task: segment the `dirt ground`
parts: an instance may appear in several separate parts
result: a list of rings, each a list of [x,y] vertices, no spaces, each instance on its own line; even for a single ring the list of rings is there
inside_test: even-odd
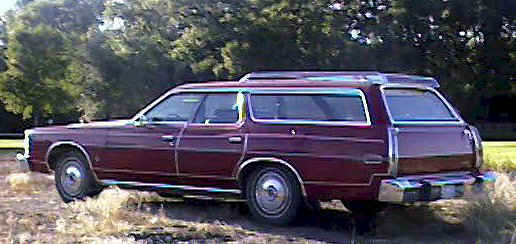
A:
[[[306,213],[295,225],[284,227],[263,225],[253,221],[241,203],[229,201],[178,199],[165,199],[154,194],[114,189],[105,190],[98,198],[71,204],[63,204],[54,187],[53,177],[41,174],[20,174],[14,161],[9,159],[11,155],[2,155],[0,159],[0,243],[218,243],[222,242],[239,243],[473,243],[483,240],[487,243],[516,243],[516,222],[514,209],[509,209],[509,223],[500,227],[491,224],[492,228],[502,228],[486,234],[467,224],[468,216],[463,216],[463,209],[468,203],[462,200],[450,200],[433,203],[408,206],[390,206],[379,214],[375,230],[372,234],[361,236],[355,234],[351,214],[338,202],[323,203],[323,209],[315,213]],[[510,229],[511,221],[514,226]]]

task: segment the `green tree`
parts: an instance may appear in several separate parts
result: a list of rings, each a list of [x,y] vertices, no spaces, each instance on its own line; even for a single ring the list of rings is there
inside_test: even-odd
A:
[[[190,1],[183,3],[183,7],[176,9],[176,15],[185,26],[181,36],[174,44],[174,48],[171,55],[191,64],[194,72],[224,78],[235,78],[243,74],[254,70],[343,69],[375,69],[375,62],[366,46],[351,38],[351,31],[355,28],[356,20],[347,10],[336,6],[334,1],[303,1],[283,0],[279,1]]]
[[[20,9],[8,24],[9,30],[7,56],[7,71],[0,74],[0,96],[5,104],[7,110],[23,115],[24,119],[33,118],[35,126],[41,123],[41,118],[62,113],[69,113],[76,110],[76,99],[80,92],[79,82],[68,78],[73,75],[73,61],[82,58],[81,53],[76,51],[81,44],[81,33],[87,31],[89,26],[97,22],[91,6],[100,1],[89,1],[94,3],[76,4],[76,1],[66,0],[53,2],[37,1],[29,4]]]

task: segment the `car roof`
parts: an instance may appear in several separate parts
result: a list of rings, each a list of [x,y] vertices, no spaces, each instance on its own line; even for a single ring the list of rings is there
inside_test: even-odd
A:
[[[437,88],[441,86],[434,78],[421,76],[390,73],[382,73],[374,71],[264,71],[260,72],[255,72],[247,74],[238,81],[224,81],[189,84],[177,87],[181,89],[227,88],[278,88],[282,87],[289,88],[332,87],[366,87],[374,85],[383,84],[411,85]]]
[[[370,86],[371,85],[358,82],[338,83],[340,82],[325,82],[323,83],[314,81],[302,80],[264,80],[262,81],[245,82],[233,81],[216,81],[200,83],[191,83],[183,85],[176,87],[176,89],[199,89],[222,88],[287,88],[316,88],[325,87],[332,88],[330,87],[341,88],[357,88]]]

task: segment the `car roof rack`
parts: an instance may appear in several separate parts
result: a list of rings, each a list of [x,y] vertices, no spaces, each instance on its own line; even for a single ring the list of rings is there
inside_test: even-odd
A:
[[[249,82],[269,80],[302,80],[328,82],[346,82],[378,84],[387,84],[391,83],[402,84],[419,84],[439,89],[440,85],[435,78],[414,75],[410,75],[395,73],[384,73],[373,71],[260,71],[258,72],[254,72],[247,74],[240,79],[239,82]]]

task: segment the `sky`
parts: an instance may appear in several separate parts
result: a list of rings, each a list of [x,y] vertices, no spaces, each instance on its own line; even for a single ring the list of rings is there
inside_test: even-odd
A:
[[[8,10],[14,8],[16,1],[17,0],[0,0],[0,14],[2,14]]]

